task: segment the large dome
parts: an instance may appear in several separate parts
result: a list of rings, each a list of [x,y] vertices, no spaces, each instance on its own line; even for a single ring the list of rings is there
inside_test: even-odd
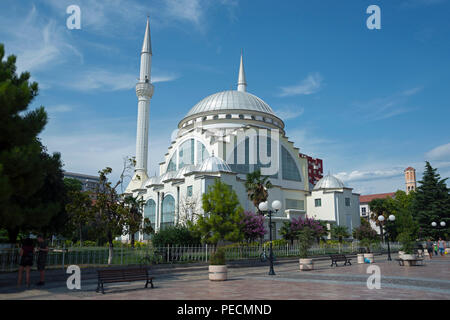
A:
[[[338,189],[345,188],[345,186],[343,182],[337,178],[331,175],[327,175],[318,181],[314,188],[314,190],[325,189]]]
[[[247,92],[230,90],[216,93],[205,98],[195,105],[188,113],[185,117],[189,117],[195,114],[207,113],[207,112],[223,110],[245,110],[261,112],[275,115],[270,106],[261,99]]]

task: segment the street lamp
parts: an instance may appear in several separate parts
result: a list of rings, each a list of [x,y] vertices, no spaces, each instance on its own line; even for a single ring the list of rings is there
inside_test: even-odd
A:
[[[437,229],[441,229],[439,228],[441,227],[444,228],[446,227],[446,222],[442,221],[441,221],[439,225],[440,225],[440,227],[438,225],[436,222],[432,222],[431,225],[433,227],[437,227]]]
[[[380,223],[380,231],[382,239],[384,240],[383,232],[383,228],[384,222],[385,219],[383,215],[377,216]],[[392,259],[390,253],[390,246],[389,235],[390,237],[389,233],[387,237],[388,251],[388,261],[392,261]],[[388,218],[388,221],[394,222],[395,220],[395,216],[391,214]]]
[[[275,275],[275,273],[273,267],[273,260],[272,239],[272,228],[271,217],[274,212],[274,211],[269,209],[269,206],[267,201],[265,202],[261,202],[258,207],[259,210],[264,214],[268,214],[269,218],[269,238],[270,242],[269,253],[269,258],[270,266],[269,275]],[[275,211],[276,213],[281,209],[282,205],[280,201],[276,200],[272,202],[272,207]]]

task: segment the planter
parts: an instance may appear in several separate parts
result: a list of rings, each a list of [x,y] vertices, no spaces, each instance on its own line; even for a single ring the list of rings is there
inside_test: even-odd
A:
[[[357,254],[357,263],[360,264],[364,264],[364,254]]]
[[[417,261],[415,261],[413,260],[417,258],[415,254],[403,254],[402,258],[404,261],[404,266],[415,266]]]
[[[364,256],[364,258],[366,258],[371,262],[369,263],[374,263],[374,254],[372,253],[365,253]]]
[[[302,271],[304,271],[313,270],[314,266],[314,264],[313,259],[299,259],[300,269]]]
[[[209,268],[209,280],[214,281],[223,281],[227,280],[227,266],[225,265],[210,265]]]

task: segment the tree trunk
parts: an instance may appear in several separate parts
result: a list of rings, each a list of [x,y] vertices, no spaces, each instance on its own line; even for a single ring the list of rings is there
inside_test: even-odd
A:
[[[17,243],[17,238],[19,231],[19,229],[17,228],[9,228],[7,229],[8,235],[8,239],[11,244],[13,244]]]
[[[131,247],[134,248],[135,240],[135,236],[134,232],[131,236]]]
[[[108,261],[108,265],[112,264],[113,254],[113,240],[111,234],[108,234],[109,251]]]
[[[80,222],[80,248],[82,245],[82,225]]]

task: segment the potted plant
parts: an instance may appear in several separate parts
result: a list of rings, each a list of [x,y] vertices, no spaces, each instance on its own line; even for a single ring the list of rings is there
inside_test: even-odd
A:
[[[314,241],[315,240],[313,231],[309,227],[305,227],[298,231],[299,248],[300,260],[299,258],[300,269],[301,271],[312,270],[313,270],[314,266],[314,262],[312,258],[308,258],[308,251],[309,249],[312,245]]]
[[[225,251],[223,248],[219,248],[211,255],[210,259],[209,272],[209,280],[216,281],[223,281],[227,280],[227,269],[225,255]]]
[[[415,241],[411,233],[407,231],[403,231],[405,232],[400,233],[398,237],[398,241],[402,244],[402,251],[403,253],[400,258],[404,260],[404,264],[405,266],[409,266],[414,265],[414,260],[416,259],[416,255],[414,253]]]
[[[369,223],[364,220],[361,220],[362,223],[360,227],[353,229],[353,237],[358,240],[359,240],[361,245],[365,248],[366,253],[362,254],[363,256],[363,260],[368,259],[372,264],[374,261],[374,255],[371,251],[371,245],[378,241],[378,236],[375,230],[373,230]]]

